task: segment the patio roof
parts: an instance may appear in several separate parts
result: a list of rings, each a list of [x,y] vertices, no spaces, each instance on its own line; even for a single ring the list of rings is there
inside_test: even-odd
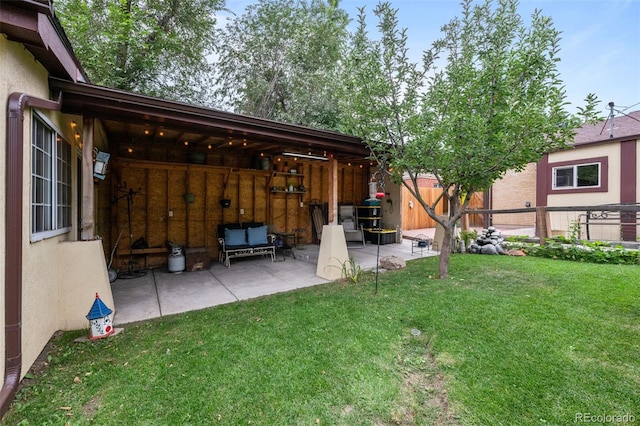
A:
[[[235,114],[223,111],[176,102],[85,83],[79,83],[52,77],[48,80],[52,91],[62,93],[62,112],[81,115],[86,118],[95,118],[101,121],[111,143],[135,144],[149,147],[171,149],[186,149],[204,152],[214,150],[225,155],[245,156],[254,153],[263,153],[267,155],[280,155],[285,149],[300,153],[327,156],[332,155],[341,162],[363,163],[368,162],[369,151],[360,138],[331,131],[321,130]]]

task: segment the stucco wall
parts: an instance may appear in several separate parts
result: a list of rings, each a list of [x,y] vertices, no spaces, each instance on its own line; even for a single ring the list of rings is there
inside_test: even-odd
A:
[[[1,115],[0,127],[3,131],[0,154],[0,162],[2,169],[6,170],[6,158],[7,130],[6,111],[9,96],[15,92],[24,92],[39,97],[48,97],[47,74],[43,67],[38,64],[30,53],[20,44],[7,41],[4,37],[0,36],[0,85],[0,95],[2,99],[3,111]],[[22,374],[25,375],[25,367],[30,365],[56,329],[51,330],[54,324],[46,325],[47,330],[28,330],[23,326],[22,332],[23,352],[23,365]],[[5,173],[0,173],[0,209],[2,216],[0,223],[2,251],[0,258],[0,278],[3,289],[0,293],[0,308],[4,313],[5,297],[5,267],[16,267],[16,265],[5,265],[5,244],[6,180]],[[29,236],[29,227],[25,226],[22,233],[23,243],[23,253],[30,251]],[[25,132],[25,139],[30,136],[31,121],[30,112],[25,114],[24,126]],[[30,309],[24,309],[32,302],[26,300],[27,294],[23,293],[23,319],[34,312]],[[30,144],[24,144],[25,165],[31,163],[27,161],[30,157]],[[23,199],[30,200],[29,186],[25,184],[23,192]],[[23,216],[29,219],[29,205],[26,201],[23,206]],[[0,333],[1,353],[5,353],[4,332]],[[29,182],[29,167],[25,167],[23,178],[23,182]],[[5,328],[5,317],[3,313],[0,317],[1,331]],[[4,378],[4,357],[0,363],[0,369]],[[43,296],[46,300],[49,290],[43,289]],[[29,268],[23,268],[23,275],[27,276]]]
[[[23,254],[22,313],[22,376],[26,373],[55,331],[88,327],[87,319],[82,320],[90,308],[97,291],[108,306],[113,303],[100,242],[68,242],[75,240],[77,233],[77,210],[78,196],[74,194],[72,206],[73,229],[65,234],[30,243],[30,205],[31,123],[32,111],[28,107],[24,113],[24,137],[23,152],[25,163],[23,174],[23,209],[22,250]],[[26,93],[34,97],[49,99],[48,73],[21,44],[10,42],[0,35],[0,94],[4,108],[0,118],[0,127],[3,131],[0,153],[0,163],[4,170],[6,161],[6,110],[9,95],[15,92]],[[82,134],[80,118],[51,111],[41,111],[56,130],[72,143],[74,157],[81,141],[75,137],[76,132]],[[2,253],[6,252],[5,247],[6,178],[4,173],[0,173],[0,230]],[[5,257],[0,255],[0,280],[3,289],[5,285]],[[72,161],[73,189],[77,188],[76,162]],[[5,353],[4,333],[0,333],[0,352]],[[4,310],[4,290],[0,294],[0,307]],[[0,318],[0,329],[4,330],[4,313]],[[4,375],[4,360],[0,364],[0,372]],[[76,128],[71,127],[71,120],[76,122]]]
[[[562,191],[555,191],[547,196],[547,206],[587,206],[620,203],[620,190],[621,180],[620,171],[621,167],[619,143],[612,143],[553,153],[549,154],[549,162],[550,174],[554,163],[601,157],[608,157],[608,171],[607,175],[608,185],[608,192],[567,193]],[[572,224],[578,221],[584,223],[585,219],[582,212],[552,212],[550,216],[551,229],[556,234],[569,236]],[[618,224],[609,226],[591,226],[590,239],[613,240],[620,240],[620,230]],[[581,229],[584,231],[584,224]]]
[[[397,184],[393,183],[386,179],[385,184],[385,197],[381,199],[382,221],[383,227],[390,229],[397,229],[397,227],[401,226],[402,220],[402,208],[404,208],[401,197],[401,187]]]

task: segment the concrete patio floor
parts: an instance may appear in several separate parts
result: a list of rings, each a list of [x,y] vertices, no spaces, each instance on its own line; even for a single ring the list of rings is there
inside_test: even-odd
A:
[[[305,245],[293,249],[294,258],[288,254],[285,259],[280,252],[274,263],[268,258],[251,257],[232,260],[230,269],[212,259],[211,269],[193,272],[170,273],[166,267],[150,269],[145,276],[131,279],[119,279],[112,283],[112,290],[115,306],[113,319],[115,326],[234,302],[326,283],[330,281],[315,275],[319,245]],[[401,243],[395,244],[377,245],[368,243],[363,247],[356,243],[350,243],[348,247],[349,256],[365,270],[375,270],[377,262],[378,248],[380,257],[395,255],[407,261],[422,257],[438,255],[439,252],[416,249],[413,254],[411,240],[403,239]],[[431,236],[432,232],[424,229],[421,233]]]

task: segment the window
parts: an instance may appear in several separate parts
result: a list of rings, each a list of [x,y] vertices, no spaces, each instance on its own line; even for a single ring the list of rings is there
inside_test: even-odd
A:
[[[600,163],[592,163],[590,164],[584,164],[560,167],[553,168],[553,189],[568,189],[579,188],[600,187]]]
[[[71,187],[72,183],[71,168],[71,145],[52,129],[42,117],[34,113],[32,123],[31,172],[32,193],[31,198],[31,240],[36,241],[69,231],[71,227]]]

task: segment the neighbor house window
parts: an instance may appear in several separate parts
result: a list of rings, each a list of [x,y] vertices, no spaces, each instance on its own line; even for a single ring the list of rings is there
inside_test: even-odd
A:
[[[43,118],[34,112],[32,123],[31,176],[31,240],[36,241],[69,231],[71,227],[71,187],[72,183],[71,168],[71,145],[62,138]]]
[[[592,163],[588,164],[583,164],[559,167],[553,167],[553,189],[565,189],[599,187],[600,185],[600,163]]]

